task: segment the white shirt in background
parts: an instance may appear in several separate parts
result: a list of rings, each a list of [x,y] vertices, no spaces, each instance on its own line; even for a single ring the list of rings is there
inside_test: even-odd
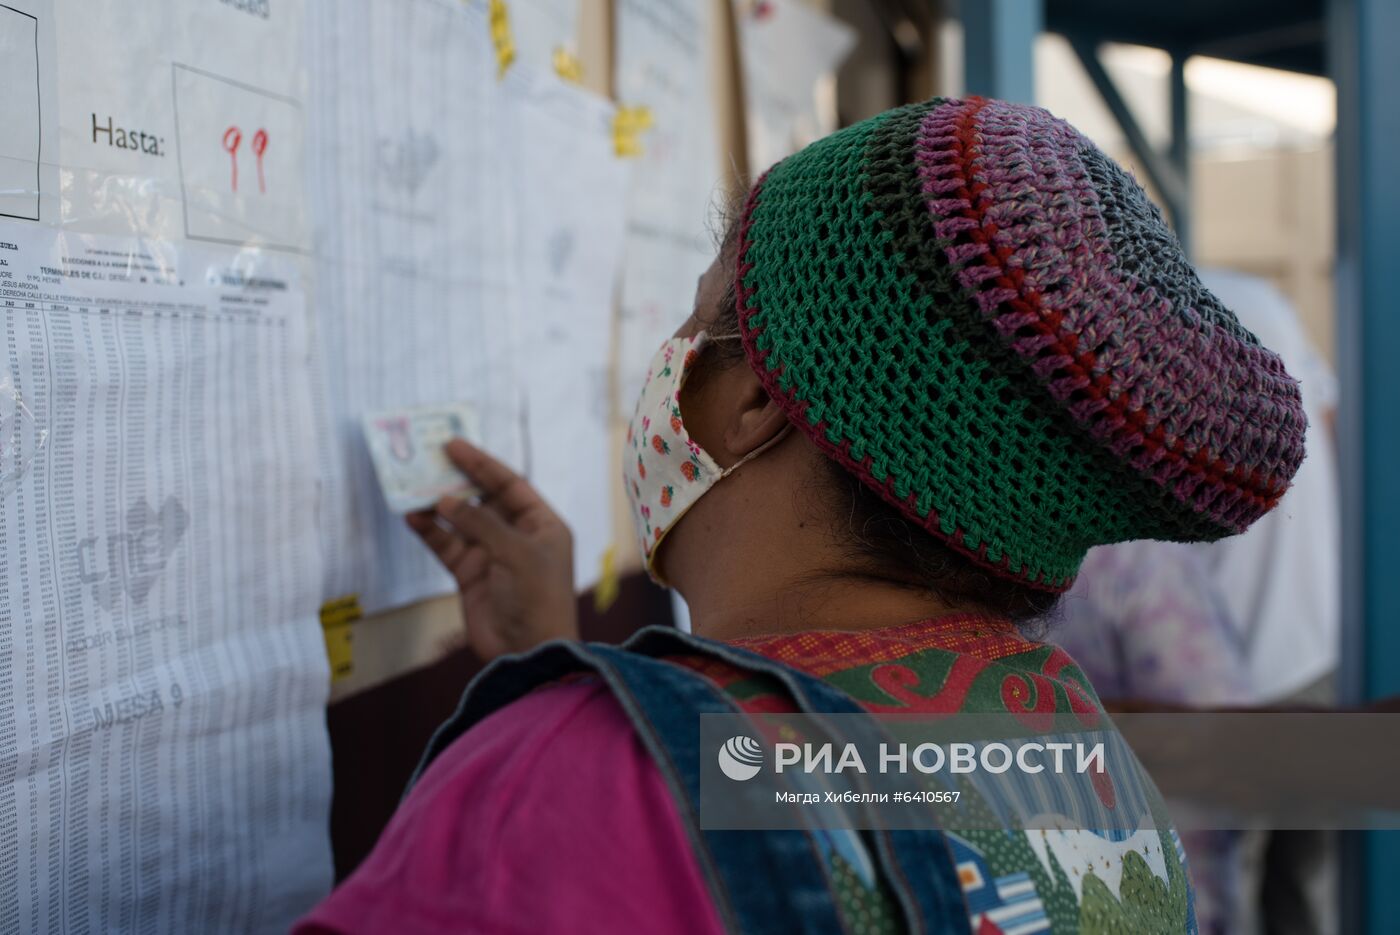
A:
[[[1337,405],[1336,376],[1309,341],[1290,302],[1265,279],[1240,273],[1211,269],[1200,271],[1203,282],[1265,346],[1279,354],[1289,373],[1299,380],[1308,427],[1305,438],[1306,455],[1291,487],[1274,510],[1241,535],[1198,546],[1217,581],[1239,635],[1258,702],[1276,701],[1301,689],[1337,669],[1340,653],[1340,554],[1338,484],[1334,443],[1323,417]]]

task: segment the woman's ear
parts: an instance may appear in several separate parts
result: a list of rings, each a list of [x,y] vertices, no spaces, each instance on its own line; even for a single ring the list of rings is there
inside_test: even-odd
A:
[[[757,375],[746,367],[736,367],[738,386],[734,387],[733,403],[723,437],[726,461],[737,461],[769,442],[789,424],[788,418],[778,403],[772,399]]]

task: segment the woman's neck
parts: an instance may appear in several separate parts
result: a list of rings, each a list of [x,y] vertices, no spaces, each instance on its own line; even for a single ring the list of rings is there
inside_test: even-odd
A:
[[[767,581],[756,587],[745,587],[737,581],[728,588],[706,588],[692,600],[687,596],[693,632],[703,637],[724,640],[816,630],[858,630],[877,629],[940,616],[971,608],[952,606],[925,591],[904,584],[857,571],[799,575],[775,586]]]
[[[868,564],[853,556],[849,544],[835,534],[843,517],[828,515],[821,473],[812,460],[820,457],[806,440],[795,436],[718,484],[695,504],[662,545],[661,568],[687,601],[695,634],[721,640],[808,630],[854,630],[882,628],[972,609],[948,604],[924,588],[873,573]]]

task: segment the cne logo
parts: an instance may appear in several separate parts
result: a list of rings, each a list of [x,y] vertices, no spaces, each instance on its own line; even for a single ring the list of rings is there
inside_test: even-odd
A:
[[[761,769],[763,762],[763,751],[758,742],[748,736],[740,735],[731,738],[722,745],[718,754],[718,762],[723,773],[732,780],[743,781],[753,778]]]

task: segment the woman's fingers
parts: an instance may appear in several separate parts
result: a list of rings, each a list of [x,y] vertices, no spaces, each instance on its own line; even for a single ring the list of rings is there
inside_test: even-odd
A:
[[[490,556],[482,546],[472,546],[466,548],[454,569],[454,573],[460,587],[465,588],[482,578],[490,566]]]
[[[577,621],[572,585],[572,540],[568,528],[526,480],[498,460],[465,441],[455,440],[444,447],[451,461],[481,491],[481,501],[446,496],[432,510],[410,515],[406,520],[456,579],[472,648],[486,660],[508,651],[525,650],[549,638],[578,638]]]
[[[480,552],[483,558],[495,555],[503,560],[517,556],[522,538],[496,511],[453,497],[444,497],[436,505],[435,510],[407,514],[406,519],[409,525],[449,569],[455,570],[469,551]]]
[[[472,480],[481,492],[482,498],[504,512],[508,519],[513,519],[530,510],[548,506],[530,484],[504,464],[484,451],[461,439],[454,439],[445,446],[445,451],[454,465]]]
[[[519,556],[521,542],[518,533],[513,530],[505,519],[491,510],[454,497],[445,497],[437,503],[437,514],[445,519],[467,543],[479,543],[491,555],[503,560],[511,560]]]
[[[407,514],[406,519],[409,526],[435,554],[439,560],[449,571],[453,571],[469,547],[455,532],[440,523],[436,513],[428,511]]]
[[[435,513],[420,512],[407,515],[408,524],[433,551],[441,563],[455,578],[460,588],[468,587],[483,575],[490,563],[490,555],[484,547],[466,541],[454,530],[444,526]]]

